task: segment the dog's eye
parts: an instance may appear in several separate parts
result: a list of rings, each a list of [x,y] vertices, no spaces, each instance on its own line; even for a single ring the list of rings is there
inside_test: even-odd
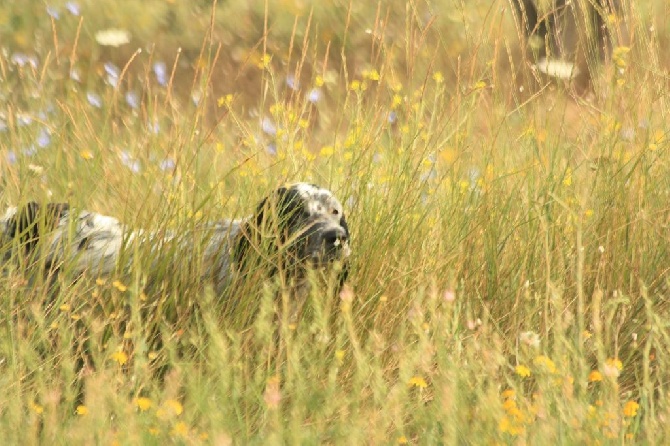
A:
[[[332,215],[339,215],[339,211],[337,209],[333,209],[332,211]]]

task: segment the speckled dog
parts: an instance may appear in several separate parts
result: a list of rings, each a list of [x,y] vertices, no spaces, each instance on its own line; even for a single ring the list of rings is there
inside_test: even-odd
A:
[[[198,265],[202,281],[212,280],[216,293],[223,293],[233,280],[256,276],[255,271],[268,275],[282,273],[296,293],[304,293],[307,285],[306,273],[307,269],[326,270],[335,264],[339,284],[346,279],[348,258],[350,254],[349,231],[341,203],[329,190],[308,183],[298,183],[279,188],[261,201],[252,217],[208,223],[188,231],[160,231],[132,230],[115,218],[88,211],[75,211],[66,204],[51,203],[43,206],[33,202],[19,208],[9,208],[0,220],[0,227],[4,264],[21,256],[27,256],[51,274],[64,271],[76,278],[82,275],[92,277],[109,276],[133,263],[132,258],[138,247],[155,257],[155,262],[179,266]]]

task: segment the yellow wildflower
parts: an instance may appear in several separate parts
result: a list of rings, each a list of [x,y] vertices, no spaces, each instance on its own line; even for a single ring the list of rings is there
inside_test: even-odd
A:
[[[504,433],[514,436],[518,436],[524,432],[524,428],[521,424],[513,422],[508,416],[504,416],[499,423],[499,430]]]
[[[84,416],[88,414],[88,412],[89,412],[87,407],[83,405],[78,405],[75,411],[77,415]]]
[[[176,423],[172,431],[172,435],[177,436],[186,437],[188,434],[188,428],[187,424],[182,421]]]
[[[333,146],[328,145],[330,146],[325,146],[321,148],[320,153],[321,156],[326,157],[332,156],[334,154],[334,150]]]
[[[601,373],[599,371],[595,370],[593,371],[591,371],[588,377],[588,381],[591,382],[598,382],[602,381],[603,377]]]
[[[630,401],[626,402],[623,409],[623,413],[625,417],[627,417],[631,418],[636,416],[639,408],[639,404],[635,401]]]
[[[44,410],[44,407],[39,404],[32,402],[31,405],[32,410],[37,414],[42,414]]]
[[[408,384],[411,386],[415,387],[422,388],[422,389],[427,387],[427,382],[422,377],[418,376],[414,376],[409,380]]]
[[[604,375],[615,378],[619,376],[620,372],[623,368],[622,362],[616,358],[608,358],[602,368]]]
[[[123,365],[127,363],[128,359],[128,357],[126,353],[122,351],[116,351],[118,352],[114,352],[111,356],[111,359],[118,363],[119,365]]]
[[[144,397],[140,397],[135,400],[136,405],[139,409],[139,410],[143,412],[147,410],[152,406],[152,401],[148,398]]]
[[[516,366],[515,371],[520,377],[528,377],[532,374],[530,370],[527,366],[521,364]]]
[[[261,69],[265,69],[269,67],[272,59],[272,56],[268,54],[263,54],[258,63],[257,62],[257,67]]]
[[[473,89],[476,90],[484,89],[487,85],[486,82],[482,81],[478,81],[478,82],[474,84]]]
[[[534,364],[542,369],[542,370],[551,374],[557,373],[557,369],[555,363],[548,357],[543,355],[539,355],[534,360]]]
[[[570,186],[572,183],[572,172],[570,168],[568,168],[565,173],[565,175],[563,179],[563,184],[566,186]]]
[[[173,399],[170,399],[165,402],[164,406],[176,415],[181,415],[183,412],[183,407],[181,403],[180,402]]]
[[[363,77],[369,80],[376,81],[380,80],[380,75],[376,69],[371,69],[373,70],[365,70],[363,73]]]
[[[115,280],[112,285],[119,290],[119,291],[124,292],[128,289],[127,288],[123,283],[118,280]]]

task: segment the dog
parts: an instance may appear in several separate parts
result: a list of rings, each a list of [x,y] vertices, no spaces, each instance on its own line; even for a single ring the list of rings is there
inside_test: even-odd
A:
[[[89,211],[76,211],[65,203],[50,203],[43,206],[35,202],[8,209],[0,220],[0,235],[3,265],[16,258],[27,259],[32,265],[40,265],[45,275],[52,277],[64,272],[75,277],[106,277],[131,266],[138,246],[155,257],[155,263],[172,264],[174,269],[195,264],[201,266],[200,281],[212,281],[215,292],[221,296],[235,283],[261,275],[270,276],[280,274],[291,293],[303,296],[309,291],[308,270],[333,270],[340,287],[348,276],[348,260],[351,253],[349,230],[342,205],[331,191],[304,182],[277,188],[259,203],[253,215],[242,219],[227,220],[206,224],[188,231],[160,231],[132,230],[116,218]]]
[[[575,79],[577,85],[585,88],[590,81],[592,65],[591,61],[601,60],[614,46],[625,44],[627,37],[623,15],[624,9],[621,0],[555,0],[551,3],[550,10],[543,14],[539,11],[536,0],[511,0],[516,13],[515,17],[522,34],[527,38],[530,48],[535,50],[536,59],[535,68],[548,76],[564,79]]]

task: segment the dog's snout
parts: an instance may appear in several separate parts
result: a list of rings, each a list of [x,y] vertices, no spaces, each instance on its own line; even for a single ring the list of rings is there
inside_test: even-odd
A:
[[[326,246],[332,246],[336,247],[341,245],[347,241],[347,234],[345,230],[341,227],[336,227],[324,231],[323,236],[323,240]]]

